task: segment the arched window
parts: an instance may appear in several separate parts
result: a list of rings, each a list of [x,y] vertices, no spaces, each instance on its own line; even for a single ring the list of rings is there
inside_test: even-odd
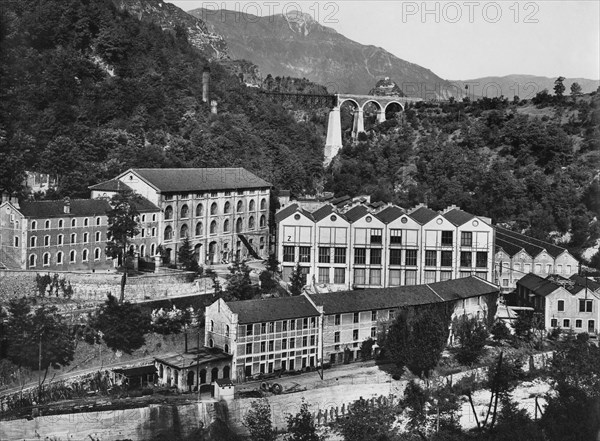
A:
[[[261,210],[265,210],[266,208],[266,200],[267,199],[263,198],[260,203],[260,208]]]
[[[241,200],[237,202],[237,205],[236,212],[242,212],[243,210],[243,203]]]
[[[50,229],[50,220],[46,220],[45,223],[45,229]]]
[[[242,218],[238,218],[236,222],[236,231],[237,233],[241,232],[243,227],[243,223]]]
[[[101,232],[99,231],[95,233],[95,240],[96,242],[100,242],[101,240]]]
[[[196,225],[195,230],[195,235],[198,236],[202,236],[203,234],[203,224],[202,222],[198,222]]]
[[[71,221],[71,227],[76,227],[77,223],[77,221],[74,217]]]
[[[30,247],[36,247],[37,242],[37,238],[34,236],[33,235],[30,239]]]
[[[210,322],[210,329],[209,327],[210,332],[214,332],[214,322],[212,319]]]
[[[229,337],[230,333],[230,330],[229,325],[225,325],[225,336],[228,337]]]
[[[169,220],[173,218],[173,209],[171,206],[167,206],[165,209],[165,220]]]
[[[56,260],[57,264],[62,264],[63,262],[63,252],[59,251],[56,256]]]
[[[216,232],[217,226],[216,221],[212,221],[210,225],[210,234],[216,234]]]
[[[87,249],[84,249],[82,253],[82,261],[87,262],[88,260],[88,253],[89,253]]]
[[[180,238],[183,238],[188,237],[188,226],[185,224],[181,226],[180,233]]]
[[[95,260],[99,260],[101,255],[101,249],[99,248],[95,248],[94,253],[94,258]]]
[[[76,252],[75,250],[71,250],[69,256],[70,263],[75,263],[76,259]]]
[[[225,201],[224,208],[224,213],[229,213],[231,209],[231,205],[229,201],[227,201],[226,203]]]
[[[266,226],[266,218],[263,214],[260,218],[259,224],[261,228],[267,227]]]
[[[87,218],[85,218],[84,221],[84,227],[88,227],[89,223],[89,219]]]
[[[49,266],[50,264],[50,254],[48,253],[44,253],[43,258],[43,266]]]
[[[248,221],[248,228],[251,230],[255,228],[255,220],[253,216],[251,216]]]
[[[208,345],[211,348],[215,347],[214,346],[214,342],[212,338],[210,340],[209,338]]]
[[[212,215],[216,215],[218,211],[218,207],[216,203],[212,203],[211,205],[210,214]]]
[[[254,211],[255,209],[255,202],[252,198],[252,200],[250,200],[249,205],[249,211]]]
[[[223,227],[223,232],[229,232],[229,221],[227,218],[224,222]]]
[[[229,346],[230,345],[226,344],[224,346],[224,351],[225,353],[229,353]]]
[[[185,203],[181,208],[181,218],[188,218],[189,214],[189,210],[187,205]]]
[[[164,231],[164,240],[172,240],[173,235],[173,231],[171,226],[167,226]]]
[[[140,255],[141,257],[145,257],[146,246],[143,243],[140,247]]]
[[[57,236],[57,245],[63,245],[64,239],[64,235],[61,234]]]
[[[15,247],[19,247],[19,238],[20,237],[16,236],[14,238],[14,245]]]
[[[37,256],[35,254],[31,254],[29,257],[29,266],[31,267],[35,267],[36,265]]]
[[[44,238],[44,246],[49,246],[50,244],[50,236],[48,235],[47,234]]]
[[[202,203],[198,203],[196,207],[196,217],[201,217],[203,214],[203,205]]]
[[[31,228],[32,230],[36,230],[37,228],[37,223],[36,221],[32,221],[31,224]]]
[[[64,223],[63,219],[60,219],[58,222],[58,228],[62,228],[64,227]]]
[[[96,225],[99,226],[101,225],[101,219],[102,218],[98,217],[96,219]]]
[[[155,256],[156,252],[155,254],[156,248],[154,243],[152,244],[151,245],[150,251],[151,250],[150,254],[152,257]]]

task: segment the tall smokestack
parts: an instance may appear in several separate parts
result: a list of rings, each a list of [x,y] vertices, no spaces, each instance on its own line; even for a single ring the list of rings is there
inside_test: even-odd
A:
[[[202,74],[202,101],[206,104],[209,100],[209,93],[210,73],[210,69],[209,67],[205,67]]]

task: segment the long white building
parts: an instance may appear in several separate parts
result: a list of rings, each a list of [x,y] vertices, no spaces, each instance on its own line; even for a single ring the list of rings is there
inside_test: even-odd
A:
[[[287,282],[295,266],[299,264],[307,284],[311,285],[318,291],[335,291],[356,288],[368,288],[433,283],[474,275],[492,282],[494,273],[493,263],[495,234],[489,218],[475,216],[452,206],[439,213],[421,205],[409,211],[393,205],[374,210],[362,204],[345,211],[340,210],[331,205],[326,205],[313,212],[306,211],[296,204],[291,204],[276,213],[278,259],[281,263],[283,279]]]

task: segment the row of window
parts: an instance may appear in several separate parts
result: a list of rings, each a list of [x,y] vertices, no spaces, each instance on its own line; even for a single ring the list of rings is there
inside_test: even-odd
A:
[[[589,299],[579,299],[579,309],[578,307],[579,312],[593,312],[593,300]],[[557,303],[557,311],[562,312],[566,311],[565,310],[565,301],[563,300],[558,300]]]
[[[556,328],[560,326],[564,328],[571,328],[572,324],[572,320],[567,318],[566,319],[562,319],[562,323],[560,325],[558,319],[553,318],[551,321],[551,327]],[[595,320],[587,320],[587,332],[591,333],[595,332]],[[574,325],[575,329],[583,329],[583,319],[574,319]]]
[[[57,228],[65,228],[65,224],[64,219],[58,219]],[[44,221],[44,229],[51,229],[51,220],[48,219]],[[34,220],[31,223],[31,230],[38,230],[38,221]],[[90,223],[90,218],[83,218],[83,227],[88,227]],[[77,218],[72,218],[70,223],[72,228],[77,226]],[[102,223],[101,217],[96,217],[95,222],[95,226],[100,226]]]
[[[518,272],[522,271],[524,273],[530,273],[532,268],[532,263],[523,263],[523,265],[516,261],[513,265],[513,270]],[[545,272],[549,274],[563,274],[563,264],[557,264],[555,272],[553,269],[554,265],[550,264],[545,264]],[[534,274],[542,274],[542,263],[537,263],[533,265],[534,270]],[[510,270],[510,262],[502,262],[501,271],[505,270]],[[572,265],[564,265],[565,274],[571,274],[573,269]]]
[[[297,347],[301,347],[316,346],[316,338],[315,334],[310,336],[305,336],[296,338],[282,339],[275,344],[276,340],[263,341],[255,343],[246,343],[245,348],[245,355],[256,353],[273,352],[276,346],[280,350],[293,349]]]
[[[34,248],[38,246],[38,241],[36,236],[31,236],[29,240],[29,247]],[[52,246],[51,240],[51,236],[47,235],[43,237],[43,247]],[[90,234],[86,232],[82,234],[82,243],[90,243]],[[77,244],[77,233],[70,233],[70,240],[69,244]],[[64,245],[64,235],[61,234],[56,237],[56,245]],[[99,232],[95,232],[94,237],[95,242],[100,242],[102,237],[101,232],[97,231]],[[15,236],[15,246],[18,246],[18,238],[19,237]]]
[[[44,253],[42,257],[42,266],[49,266],[52,264],[51,257],[51,253]],[[65,255],[62,251],[58,251],[55,256],[55,264],[60,265],[64,263]],[[36,267],[38,258],[36,254],[31,254],[29,257],[29,267],[32,268]],[[69,253],[69,263],[77,263],[77,251],[72,249]],[[90,257],[88,249],[83,249],[81,255],[81,262],[88,262]],[[100,260],[103,251],[99,248],[95,248],[93,256],[94,260]]]
[[[193,198],[202,199],[208,196],[207,194],[201,193],[189,194],[191,193],[182,193],[178,195],[180,200],[185,200]],[[234,193],[239,196],[242,196],[246,194],[250,195],[257,194],[261,190],[247,190],[247,192],[243,190],[239,190]],[[162,199],[166,201],[175,200],[175,194],[165,194]],[[235,192],[229,191],[225,191],[222,195],[226,197],[230,196]],[[219,192],[209,192],[210,197],[219,197]],[[263,189],[263,193],[267,193],[269,192]]]
[[[359,340],[359,332],[358,328],[353,330],[352,340],[355,342]],[[334,343],[340,343],[341,336],[340,335],[340,331],[336,331],[335,333],[334,331]],[[370,332],[370,337],[373,338],[377,338],[377,328],[375,327],[371,327]]]
[[[174,231],[171,226],[167,226],[164,231],[164,240],[170,240],[174,239]],[[187,224],[183,224],[180,229],[179,234],[179,238],[189,237],[189,228]],[[195,228],[195,236],[203,236],[204,234],[203,222],[197,222]],[[235,232],[239,233],[244,231],[243,220],[242,218],[238,218],[235,227]],[[213,235],[218,233],[218,226],[216,221],[210,222],[209,234]],[[230,222],[228,219],[224,221],[221,233],[227,233],[231,232],[231,227]],[[256,228],[254,216],[250,216],[248,220],[248,230],[253,230]],[[266,217],[262,215],[259,221],[259,228],[266,228]]]
[[[258,324],[250,324],[246,325],[245,334],[247,336],[258,335],[276,332],[280,332],[279,328],[281,325],[281,332],[293,331],[297,329],[304,329],[315,328],[317,324],[317,319],[315,317],[307,318],[287,320],[279,322],[266,322]]]
[[[185,219],[190,217],[190,207],[185,203],[180,209],[180,219]],[[166,221],[167,220],[173,219],[174,212],[173,211],[173,207],[170,205],[165,208],[164,216]],[[196,205],[195,213],[195,217],[202,217],[204,214],[204,205],[200,203]],[[210,205],[210,215],[216,215],[220,214],[219,211],[218,204],[215,202]],[[226,201],[223,207],[223,214],[228,214],[232,212],[231,202]],[[236,207],[236,212],[240,213],[244,211],[244,205],[243,201],[238,201]],[[256,204],[254,200],[250,200],[248,207],[249,212],[256,211]],[[260,203],[260,210],[266,210],[267,206],[267,201],[263,198]]]

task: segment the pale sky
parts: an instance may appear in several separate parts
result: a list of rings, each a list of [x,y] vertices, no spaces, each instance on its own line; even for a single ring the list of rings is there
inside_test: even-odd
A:
[[[600,79],[600,0],[488,1],[473,0],[449,1],[349,0],[337,1],[223,1],[174,0],[168,1],[187,11],[198,8],[236,10],[249,14],[263,16],[297,10],[307,13],[321,23],[360,43],[378,46],[400,58],[427,68],[444,79],[457,80],[514,74],[526,74],[553,77]]]

